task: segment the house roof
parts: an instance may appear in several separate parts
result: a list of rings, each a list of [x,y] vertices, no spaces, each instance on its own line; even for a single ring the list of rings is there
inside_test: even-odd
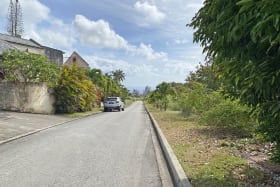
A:
[[[75,51],[74,51],[71,56],[77,55],[75,56],[78,56],[81,60],[82,58],[82,60],[85,64],[89,66],[89,65],[79,54]]]
[[[11,50],[15,50],[16,48],[8,43],[8,42],[5,41],[0,39],[0,56],[4,51]]]
[[[81,59],[84,64],[88,67],[90,67],[88,63],[87,63],[75,50],[67,60],[65,63],[66,66],[67,64],[71,63],[71,60],[73,56],[77,56],[80,60]]]
[[[3,40],[10,43],[19,44],[23,45],[28,46],[39,48],[42,48],[42,46],[38,43],[31,39],[32,40],[29,40],[13,36],[5,34],[0,33],[0,40]]]

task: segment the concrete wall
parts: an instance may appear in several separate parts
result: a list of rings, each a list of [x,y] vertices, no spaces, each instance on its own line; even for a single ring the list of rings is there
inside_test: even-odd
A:
[[[49,61],[58,65],[61,66],[63,65],[63,52],[59,50],[47,47],[46,48],[44,45],[45,55],[48,59]]]
[[[50,88],[47,87],[45,83],[22,83],[4,82],[0,82],[0,110],[17,111],[21,112],[38,113],[49,114],[54,113],[55,110],[53,105],[55,101],[55,99]]]

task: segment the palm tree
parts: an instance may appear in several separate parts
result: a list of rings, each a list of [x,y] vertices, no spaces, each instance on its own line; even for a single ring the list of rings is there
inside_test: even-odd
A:
[[[126,76],[124,72],[121,70],[119,69],[111,72],[114,80],[118,83],[123,82],[121,81],[125,80],[125,76]]]

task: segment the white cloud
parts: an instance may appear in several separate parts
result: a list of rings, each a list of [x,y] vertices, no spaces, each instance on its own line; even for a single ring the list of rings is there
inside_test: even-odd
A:
[[[183,61],[173,61],[170,63],[165,64],[164,69],[164,73],[167,74],[177,75],[177,77],[183,77],[181,76],[186,77],[188,73],[189,72],[195,70],[196,64],[193,64],[187,63]]]
[[[63,50],[71,48],[75,38],[71,36],[71,24],[65,24],[63,20],[52,16],[51,13],[50,8],[43,4],[37,0],[23,0],[19,1],[22,8],[23,16],[23,21],[24,29],[23,38],[27,39],[31,38],[43,45]],[[6,18],[8,12],[9,0],[2,0],[0,9],[1,11],[0,15],[1,21],[3,18],[2,25],[5,21],[5,26],[1,26],[0,32],[6,33],[6,26],[7,22]]]
[[[146,57],[149,60],[167,60],[167,54],[163,52],[155,52],[151,45],[146,45],[142,43],[138,46],[128,44],[126,40],[115,32],[115,31],[110,28],[109,23],[103,20],[92,21],[81,15],[76,15],[74,22],[74,26],[78,32],[78,36],[82,44],[85,45],[100,48],[124,49],[133,54],[131,55],[138,55]]]
[[[20,3],[23,9],[24,23],[24,24],[28,30],[31,25],[32,27],[37,24],[44,20],[48,20],[48,19],[50,15],[50,10],[48,7],[41,3],[37,0],[27,0],[20,2]]]
[[[49,8],[44,5],[37,0],[24,0],[19,2],[22,9],[24,26],[24,35],[29,35],[29,33],[32,33],[36,28],[36,24],[37,24],[44,20],[47,20],[49,16],[50,11]],[[2,16],[3,21],[0,22],[7,24],[7,17],[9,4],[9,0],[1,0],[0,13],[1,11],[0,16]],[[6,31],[6,24],[5,27],[1,26],[3,29],[4,30]]]
[[[154,64],[138,63],[133,63],[123,60],[121,60],[105,58],[97,56],[87,56],[83,55],[83,56],[87,61],[90,64],[91,68],[96,68],[100,69],[105,73],[119,69],[123,70],[123,71],[126,75],[126,80],[125,78],[124,84],[129,86],[132,87],[143,87],[148,85],[151,86],[156,86],[159,81],[160,83],[162,79],[161,75],[160,77],[161,71]]]
[[[147,45],[143,43],[141,43],[137,49],[135,51],[136,54],[144,56],[149,60],[161,60],[166,61],[168,60],[168,56],[167,53],[161,52],[155,52],[149,43],[148,45]]]
[[[122,69],[127,74],[126,85],[135,86],[156,85],[163,81],[174,81],[183,82],[190,70],[193,70],[198,63],[203,61],[204,57],[201,53],[202,49],[199,45],[192,45],[192,38],[193,30],[186,27],[195,13],[203,4],[203,0],[178,0],[174,1],[168,0],[125,0],[118,2],[107,0],[83,0],[79,1],[79,7],[65,7],[68,0],[60,0],[56,7],[54,1],[28,0],[20,0],[23,11],[25,31],[24,37],[34,39],[43,45],[48,46],[62,50],[66,52],[64,56],[69,56],[73,50],[77,51],[90,64],[92,68],[98,68],[106,72],[118,69]],[[10,0],[0,0],[0,27],[5,29],[8,6]],[[61,4],[65,5],[62,7],[57,7]]]
[[[134,4],[134,6],[135,10],[141,14],[141,16],[145,16],[143,17],[145,18],[141,17],[142,22],[139,24],[143,24],[141,25],[146,26],[152,23],[160,23],[165,19],[166,15],[162,12],[159,10],[158,10],[157,6],[149,4],[148,2],[144,2],[142,3],[138,1]],[[140,22],[140,19],[139,20]]]
[[[131,70],[133,65],[129,63],[126,61],[122,60],[110,59],[97,56],[88,56],[84,58],[87,59],[91,67],[94,68],[102,69],[104,72],[104,73],[112,71],[119,69],[123,70],[125,73],[126,74]]]
[[[81,15],[76,15],[74,22],[74,26],[78,32],[79,37],[82,44],[95,47],[104,48],[111,48],[120,49],[127,48],[127,41],[119,35],[115,33],[115,31],[111,29],[109,23],[103,20],[93,21],[92,21]]]

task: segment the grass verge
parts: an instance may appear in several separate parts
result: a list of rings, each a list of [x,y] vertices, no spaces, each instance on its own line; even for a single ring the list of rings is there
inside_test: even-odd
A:
[[[173,149],[190,181],[193,186],[221,187],[228,186],[276,186],[280,185],[273,177],[262,170],[249,164],[248,159],[244,158],[246,155],[252,156],[252,153],[264,145],[260,145],[254,140],[246,138],[241,138],[237,136],[231,136],[231,133],[229,129],[220,129],[213,127],[198,125],[197,122],[197,116],[184,117],[180,112],[169,111],[165,112],[159,111],[148,105],[149,110],[154,116],[167,139]],[[257,156],[261,157],[262,155],[260,150]],[[270,162],[265,159],[266,164]]]

